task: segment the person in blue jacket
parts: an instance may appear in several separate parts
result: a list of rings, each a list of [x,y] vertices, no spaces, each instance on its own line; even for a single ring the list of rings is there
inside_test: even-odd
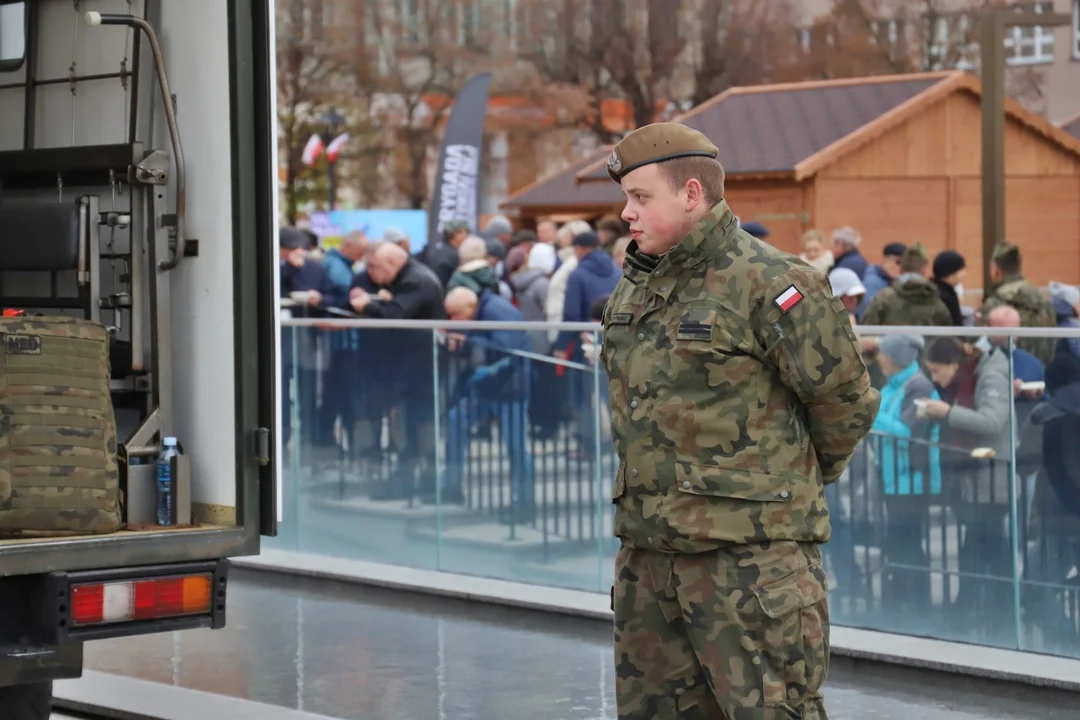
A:
[[[478,364],[448,404],[447,423],[447,465],[442,492],[443,502],[464,502],[464,492],[462,486],[473,424],[490,422],[489,418],[495,418],[510,461],[511,507],[502,509],[502,521],[512,524],[532,522],[536,514],[531,456],[527,435],[531,366],[529,357],[532,347],[526,330],[470,330],[458,344],[472,349]],[[486,290],[478,294],[463,285],[449,292],[445,300],[445,310],[451,321],[524,322],[522,313],[498,293]]]
[[[942,487],[939,440],[941,427],[919,412],[920,401],[941,399],[917,361],[925,343],[922,337],[914,335],[890,335],[880,340],[878,362],[888,381],[881,390],[881,404],[872,429],[872,444],[882,485],[885,520],[882,544],[883,560],[883,602],[888,605],[892,618],[904,615],[917,618],[930,601],[927,569],[929,555],[927,525],[929,513],[927,497],[940,495]]]
[[[563,322],[591,322],[590,309],[596,301],[611,294],[622,277],[622,271],[601,247],[599,238],[596,233],[589,231],[575,236],[571,243],[579,262],[568,278],[563,314]],[[595,415],[598,409],[591,404],[597,401],[593,394],[594,379],[591,373],[577,372],[570,376],[569,381],[577,384],[575,390],[578,398],[589,399],[577,402],[578,449],[570,454],[571,459],[590,460],[595,453],[596,441]],[[556,355],[561,359],[587,363],[578,332],[565,331],[560,333],[556,341]]]

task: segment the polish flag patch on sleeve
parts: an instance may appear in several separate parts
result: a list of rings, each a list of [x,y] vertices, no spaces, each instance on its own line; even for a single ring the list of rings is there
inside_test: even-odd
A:
[[[778,296],[774,302],[781,311],[786,313],[803,300],[804,296],[796,286],[792,285]]]

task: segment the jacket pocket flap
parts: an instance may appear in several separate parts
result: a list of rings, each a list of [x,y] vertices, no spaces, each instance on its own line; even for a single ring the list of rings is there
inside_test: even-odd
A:
[[[737,499],[762,502],[786,502],[791,500],[790,484],[786,478],[765,473],[760,471],[691,463],[675,462],[676,487],[680,491],[689,494]]]
[[[779,619],[799,609],[811,606],[827,598],[827,591],[823,569],[816,564],[800,569],[784,578],[753,590],[765,614],[774,619]]]
[[[620,464],[617,470],[613,485],[611,500],[613,503],[626,493],[626,485],[625,474],[626,470],[624,464]]]

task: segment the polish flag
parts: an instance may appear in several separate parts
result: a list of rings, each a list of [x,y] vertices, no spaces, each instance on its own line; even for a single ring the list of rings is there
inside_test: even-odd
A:
[[[301,160],[305,164],[311,166],[323,151],[324,147],[321,139],[318,134],[313,134],[305,146],[303,151]]]
[[[795,286],[791,286],[781,294],[775,301],[777,305],[783,312],[787,312],[802,300],[803,296]]]
[[[342,133],[331,141],[325,150],[327,158],[331,163],[335,162],[340,152],[349,139],[348,133]]]

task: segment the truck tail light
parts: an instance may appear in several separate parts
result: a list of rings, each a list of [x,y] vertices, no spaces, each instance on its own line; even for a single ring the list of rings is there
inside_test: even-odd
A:
[[[71,602],[70,619],[72,627],[118,623],[211,613],[213,580],[210,573],[140,580],[136,579],[108,582],[73,584],[71,588]]]

